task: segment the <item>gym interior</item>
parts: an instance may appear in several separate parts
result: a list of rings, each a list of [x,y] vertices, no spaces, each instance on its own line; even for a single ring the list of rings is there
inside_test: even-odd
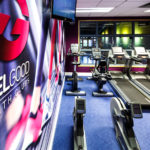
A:
[[[0,0],[0,44],[1,48],[0,61],[0,150],[88,150],[150,150],[150,46],[150,0],[31,0]]]

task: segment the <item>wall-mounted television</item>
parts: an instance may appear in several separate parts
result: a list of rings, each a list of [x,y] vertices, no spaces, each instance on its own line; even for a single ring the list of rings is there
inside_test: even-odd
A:
[[[77,0],[52,0],[52,6],[51,4],[52,8],[52,18],[53,18],[69,21],[73,21],[73,22],[75,21],[76,11],[76,4]]]

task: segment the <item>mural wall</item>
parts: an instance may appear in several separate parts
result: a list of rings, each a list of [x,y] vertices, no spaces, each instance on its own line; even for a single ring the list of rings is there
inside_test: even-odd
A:
[[[1,0],[0,3],[0,64],[0,150],[14,150],[27,149],[31,143],[35,143],[39,138],[42,133],[44,127],[47,122],[52,122],[51,118],[54,114],[55,107],[58,99],[58,89],[61,90],[64,76],[64,65],[65,43],[63,22],[55,19],[50,18],[50,6],[49,1],[35,0]]]

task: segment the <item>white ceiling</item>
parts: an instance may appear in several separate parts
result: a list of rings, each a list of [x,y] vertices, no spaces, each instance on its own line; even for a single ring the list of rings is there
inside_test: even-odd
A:
[[[144,11],[150,9],[150,8],[139,8],[139,6],[149,3],[150,3],[150,0],[77,0],[77,8],[84,8],[107,7],[113,7],[115,8],[111,11],[107,13],[78,13],[77,11],[76,16],[79,17],[118,17],[125,16],[123,17],[138,16],[150,16],[150,13],[144,13]]]

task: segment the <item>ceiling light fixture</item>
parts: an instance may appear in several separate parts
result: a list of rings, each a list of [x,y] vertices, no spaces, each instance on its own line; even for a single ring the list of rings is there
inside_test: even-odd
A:
[[[150,13],[150,9],[146,10],[143,12],[147,13]]]
[[[77,8],[76,11],[78,13],[97,13],[95,12],[105,13],[109,12],[115,8],[113,7],[98,7],[100,8],[96,7],[98,8]]]

